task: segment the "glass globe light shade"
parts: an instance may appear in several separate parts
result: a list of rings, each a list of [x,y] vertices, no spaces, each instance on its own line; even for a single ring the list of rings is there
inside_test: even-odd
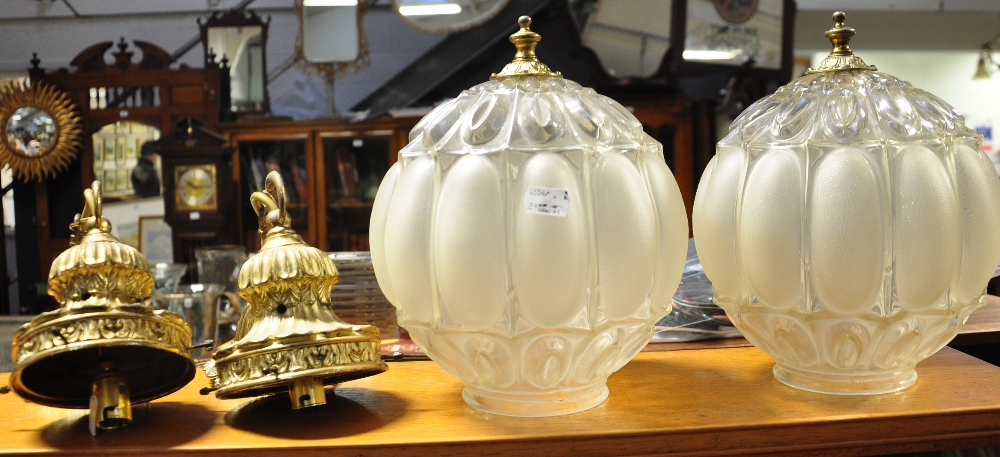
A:
[[[836,27],[827,32],[836,49],[817,69],[753,104],[735,120],[701,179],[694,206],[693,227],[704,270],[714,285],[715,301],[752,343],[775,359],[774,375],[784,383],[807,390],[844,394],[872,394],[901,390],[916,382],[915,364],[947,345],[973,311],[985,303],[985,287],[1000,260],[1000,239],[993,233],[1000,224],[1000,181],[989,159],[981,150],[981,137],[964,125],[963,118],[946,102],[895,77],[876,71],[851,53],[847,43],[854,30],[843,26],[843,13],[835,14]]]
[[[667,313],[684,265],[687,242],[687,219],[678,186],[664,160],[661,145],[643,132],[640,124],[622,105],[553,73],[534,58],[530,19],[521,17],[521,30],[510,39],[518,45],[518,56],[502,73],[434,109],[411,131],[409,142],[382,182],[374,204],[370,230],[372,261],[383,294],[398,308],[398,321],[427,354],[465,384],[464,399],[472,406],[489,412],[517,416],[541,416],[571,413],[600,405],[607,397],[606,379],[624,365],[650,340],[655,322]]]

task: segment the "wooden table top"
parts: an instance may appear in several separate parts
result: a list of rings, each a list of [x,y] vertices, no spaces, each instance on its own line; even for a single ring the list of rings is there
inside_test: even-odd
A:
[[[598,408],[568,416],[526,419],[492,415],[472,409],[461,398],[462,384],[431,361],[395,362],[385,374],[343,384],[324,406],[292,412],[286,395],[254,400],[220,400],[197,393],[208,381],[201,375],[179,392],[134,409],[134,422],[124,429],[93,437],[88,434],[86,411],[55,409],[25,402],[13,393],[0,395],[4,427],[0,432],[0,453],[56,452],[130,455],[197,454],[240,456],[284,450],[299,456],[517,455],[572,456],[692,454],[703,455],[768,455],[809,452],[834,455],[856,455],[1000,445],[1000,369],[946,347],[919,365],[917,384],[904,392],[878,396],[837,396],[804,392],[781,384],[771,376],[772,360],[754,347],[643,353],[609,379],[610,400]],[[7,383],[8,374],[0,374],[0,383]]]

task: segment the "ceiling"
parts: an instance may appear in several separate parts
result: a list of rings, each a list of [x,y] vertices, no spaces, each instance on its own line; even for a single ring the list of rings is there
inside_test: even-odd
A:
[[[0,11],[0,19],[25,19],[79,17],[96,17],[177,14],[229,9],[244,3],[250,3],[254,9],[260,10],[273,9],[291,9],[294,0],[124,0],[3,0],[4,6]]]
[[[278,9],[291,9],[294,0],[86,0],[3,0],[4,6],[0,12],[0,20],[75,17],[96,17],[175,14],[210,11],[231,8],[244,3],[257,10]],[[849,11],[888,11],[936,13],[981,12],[1000,12],[1000,1],[996,0],[797,0],[799,11],[830,11],[834,9]],[[388,5],[391,0],[377,0],[379,5]]]
[[[844,11],[889,11],[912,12],[926,12],[930,13],[941,12],[951,13],[968,12],[1000,12],[1000,1],[996,0],[796,0],[798,7],[800,11],[830,11],[834,9]]]

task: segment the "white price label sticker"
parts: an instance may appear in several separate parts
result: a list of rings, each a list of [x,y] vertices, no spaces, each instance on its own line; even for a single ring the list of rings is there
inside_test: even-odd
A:
[[[570,204],[570,200],[568,196],[568,190],[555,188],[529,186],[524,199],[526,212],[529,214],[535,214],[551,216],[565,217],[568,211]]]

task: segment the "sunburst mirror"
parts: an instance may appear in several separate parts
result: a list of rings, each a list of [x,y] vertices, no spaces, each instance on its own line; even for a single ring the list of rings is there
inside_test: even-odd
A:
[[[81,144],[81,123],[74,105],[68,95],[46,84],[12,81],[0,85],[0,125],[3,129],[3,139],[0,143],[0,163],[9,165],[15,177],[25,181],[41,181],[67,168],[74,158]]]

